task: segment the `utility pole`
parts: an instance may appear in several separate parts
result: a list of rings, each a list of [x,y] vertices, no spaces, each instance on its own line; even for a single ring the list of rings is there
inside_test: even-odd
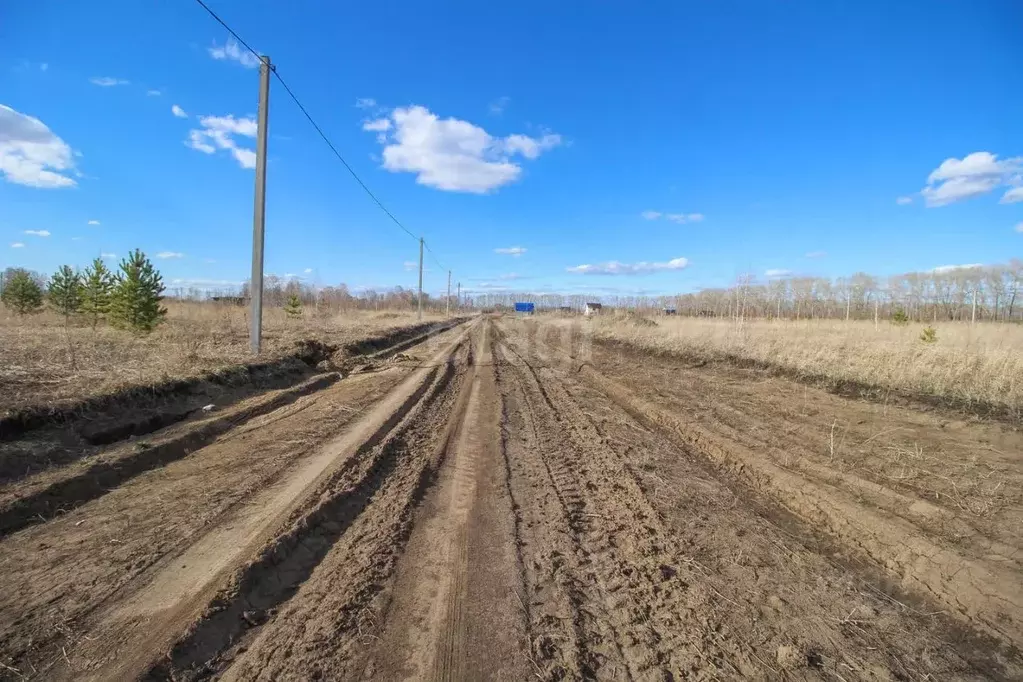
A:
[[[460,291],[461,285],[459,281],[457,284],[457,291],[456,306],[456,310],[460,309],[461,304],[460,293]]]
[[[253,354],[259,355],[261,347],[262,308],[264,252],[266,159],[270,76],[271,66],[270,58],[264,54],[261,58],[255,176],[252,264],[249,291],[251,306],[250,348]]]
[[[421,321],[422,317],[422,293],[423,271],[423,259],[424,241],[422,237],[420,239],[419,262],[418,294],[417,301],[417,320]]]
[[[451,277],[451,272],[449,269],[448,274],[447,287],[446,308],[445,313],[447,317],[450,313],[450,299]]]

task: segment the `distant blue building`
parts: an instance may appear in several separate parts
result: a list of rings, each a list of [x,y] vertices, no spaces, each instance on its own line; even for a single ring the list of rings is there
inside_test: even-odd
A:
[[[516,302],[514,305],[514,310],[518,313],[533,314],[535,311],[535,304],[531,302]]]

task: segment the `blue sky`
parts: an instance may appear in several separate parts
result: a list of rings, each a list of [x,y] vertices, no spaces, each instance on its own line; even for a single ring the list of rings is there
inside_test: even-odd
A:
[[[361,177],[411,231],[425,236],[435,254],[467,289],[495,287],[573,292],[672,292],[724,285],[743,272],[840,276],[860,270],[883,275],[961,263],[994,263],[1023,255],[1023,3],[1012,1],[887,2],[413,3],[343,3],[210,0],[210,5],[255,48],[269,55],[281,74]],[[0,262],[46,271],[139,247],[156,258],[168,282],[238,282],[248,274],[251,240],[254,128],[259,70],[195,2],[83,2],[4,3],[0,33]],[[275,80],[271,87],[265,271],[352,286],[414,286],[418,244],[394,225],[358,187]],[[441,292],[447,275],[428,258],[427,290]]]

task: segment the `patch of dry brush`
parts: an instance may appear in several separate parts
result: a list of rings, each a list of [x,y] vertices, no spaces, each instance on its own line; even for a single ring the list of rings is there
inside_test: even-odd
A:
[[[773,367],[802,377],[852,383],[912,395],[936,396],[960,404],[987,404],[1020,416],[1023,412],[1023,326],[1014,324],[949,322],[935,324],[937,341],[933,343],[920,342],[921,325],[900,326],[861,321],[816,320],[812,321],[748,320],[740,323],[733,320],[656,317],[656,325],[640,324],[631,319],[610,316],[586,322],[594,338],[627,343],[641,349],[704,360],[748,361]],[[575,324],[562,319],[554,324]]]
[[[51,312],[21,318],[7,310],[0,311],[0,414],[28,406],[55,406],[130,387],[151,385],[171,379],[186,378],[252,361],[248,343],[248,315],[245,307],[210,303],[169,302],[167,320],[149,335],[139,336],[104,326],[94,329],[83,323],[65,329],[64,318]],[[339,345],[415,323],[415,312],[306,310],[300,319],[288,319],[281,309],[269,308],[264,311],[262,360],[274,360],[294,352],[299,341],[310,340]],[[424,312],[424,320],[441,318]]]

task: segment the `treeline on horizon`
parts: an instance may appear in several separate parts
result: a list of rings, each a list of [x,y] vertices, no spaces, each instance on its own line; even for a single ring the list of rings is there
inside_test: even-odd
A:
[[[503,290],[463,292],[460,303],[453,286],[450,304],[472,309],[511,308],[516,301],[534,302],[539,310],[581,309],[586,302],[599,302],[609,308],[628,309],[651,314],[673,307],[679,315],[714,317],[737,317],[805,319],[889,319],[893,314],[917,321],[952,320],[1023,321],[1023,260],[1013,259],[1003,264],[952,267],[880,277],[860,272],[847,277],[831,278],[805,276],[775,277],[762,282],[748,275],[739,277],[732,286],[674,295],[603,295]],[[305,280],[268,275],[264,280],[264,305],[282,307],[296,294],[304,306],[340,311],[348,309],[414,309],[417,305],[416,289],[399,287],[353,291],[345,284],[318,286]],[[248,296],[248,282],[236,287],[204,287],[170,284],[165,295],[182,300],[216,300],[241,304]],[[445,296],[432,296],[423,291],[423,307],[444,308]]]

